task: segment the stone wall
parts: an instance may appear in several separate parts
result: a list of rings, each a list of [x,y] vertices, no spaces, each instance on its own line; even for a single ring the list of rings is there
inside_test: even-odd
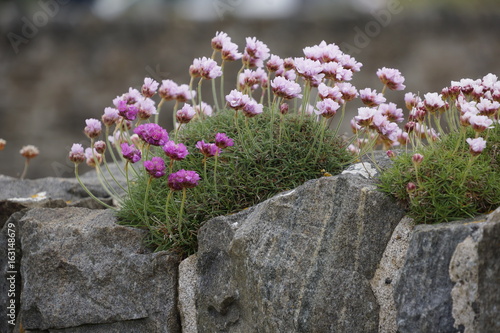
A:
[[[341,175],[311,180],[295,189],[280,194],[240,213],[207,221],[199,233],[199,252],[179,263],[179,258],[166,252],[153,253],[142,244],[145,231],[118,225],[111,210],[91,209],[84,192],[78,191],[74,180],[57,178],[23,181],[4,176],[0,177],[0,204],[3,214],[0,236],[0,332],[12,332],[14,328],[6,319],[16,318],[16,332],[22,327],[27,333],[180,332],[368,332],[399,333],[432,332],[492,333],[500,331],[500,321],[498,316],[500,280],[500,208],[486,216],[444,224],[415,226],[396,201],[377,191],[374,181],[366,178],[353,169]],[[88,186],[98,190],[95,178],[91,174],[84,178]]]

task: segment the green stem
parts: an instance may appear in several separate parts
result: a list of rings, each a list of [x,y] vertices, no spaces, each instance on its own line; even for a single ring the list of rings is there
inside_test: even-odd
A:
[[[162,98],[157,107],[156,113],[155,116],[155,122],[157,125],[159,121],[159,117],[160,111],[162,106],[165,101],[166,100]]]
[[[183,188],[182,191],[182,196],[181,205],[178,216],[178,232],[180,237],[183,242],[185,242],[184,235],[183,237],[182,230],[182,221],[184,206],[186,198],[186,188]]]
[[[153,178],[154,177],[150,176],[146,187],[144,199],[143,206],[143,210],[146,227],[147,226],[149,227],[148,217],[147,212],[147,208],[148,196],[151,182]]]
[[[75,164],[75,176],[77,180],[81,186],[87,193],[93,199],[98,202],[102,205],[107,208],[112,209],[116,211],[119,210],[115,207],[113,207],[105,203],[101,200],[96,197],[93,194],[85,185],[81,180],[78,173],[78,164]]]
[[[20,178],[22,181],[25,177],[28,169],[29,163],[29,158],[26,158],[23,171],[20,177]]]

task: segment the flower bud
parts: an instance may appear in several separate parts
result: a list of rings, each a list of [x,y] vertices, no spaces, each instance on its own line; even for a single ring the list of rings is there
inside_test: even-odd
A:
[[[94,143],[94,147],[97,153],[102,154],[106,149],[106,143],[103,141],[101,140]]]
[[[412,160],[414,164],[419,165],[422,163],[424,156],[420,154],[417,153],[412,156]]]
[[[280,113],[284,115],[288,113],[289,109],[289,105],[286,103],[282,103],[280,106]]]

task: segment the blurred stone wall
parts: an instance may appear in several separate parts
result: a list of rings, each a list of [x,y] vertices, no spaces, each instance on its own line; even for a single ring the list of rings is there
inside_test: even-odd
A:
[[[227,18],[210,22],[196,22],[174,18],[149,20],[146,16],[105,21],[89,15],[66,19],[51,18],[30,34],[25,22],[38,18],[30,17],[11,19],[11,24],[2,26],[0,48],[0,138],[7,139],[7,146],[0,154],[0,173],[17,177],[21,173],[24,161],[18,152],[23,145],[33,144],[39,147],[41,155],[33,160],[27,178],[51,176],[71,177],[73,169],[66,156],[72,143],[79,142],[88,145],[83,133],[84,119],[92,117],[99,118],[106,106],[110,106],[113,98],[128,90],[128,86],[139,87],[146,75],[158,80],[170,78],[180,83],[189,83],[188,68],[194,57],[211,56],[210,40],[217,31],[226,31],[243,49],[245,36],[254,36],[268,44],[272,52],[281,56],[301,56],[303,47],[317,44],[323,40],[336,43],[365,65],[361,72],[355,75],[353,82],[358,88],[370,87],[382,89],[374,72],[382,66],[398,68],[406,78],[407,91],[423,93],[439,90],[451,82],[464,77],[479,78],[488,73],[500,74],[500,45],[499,41],[500,21],[498,15],[478,15],[452,14],[442,11],[415,15],[401,7],[385,10],[386,16],[363,15],[307,20],[297,16],[292,19],[270,20],[239,20]],[[404,92],[389,92],[388,97],[398,102],[401,108]],[[231,89],[236,77],[228,75],[227,90]],[[227,69],[233,74],[239,69],[239,64],[231,64]],[[163,115],[162,124],[169,127],[170,116]],[[353,113],[358,105],[354,103],[350,106]],[[23,39],[16,39],[12,32]]]

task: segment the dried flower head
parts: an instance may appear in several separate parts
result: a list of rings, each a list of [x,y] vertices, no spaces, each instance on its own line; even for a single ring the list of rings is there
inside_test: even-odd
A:
[[[6,144],[6,140],[2,139],[0,139],[0,150],[3,150],[5,148]]]
[[[28,159],[31,159],[39,155],[39,151],[37,147],[33,145],[26,145],[25,147],[24,145],[20,151],[20,154],[24,157]]]

